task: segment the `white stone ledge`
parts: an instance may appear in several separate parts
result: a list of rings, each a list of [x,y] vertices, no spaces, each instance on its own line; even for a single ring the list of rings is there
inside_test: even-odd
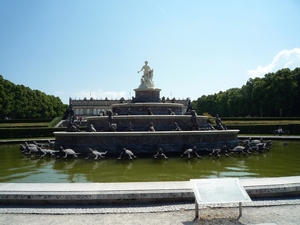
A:
[[[54,132],[55,137],[56,136],[79,136],[83,137],[88,136],[113,136],[111,137],[118,136],[128,136],[130,133],[130,136],[168,136],[173,135],[171,136],[182,135],[190,135],[188,136],[195,135],[208,135],[229,134],[238,134],[239,130],[203,130],[199,131],[195,130],[193,131],[157,131],[153,132],[147,131],[143,131],[117,132],[119,131],[113,132],[62,132]]]
[[[87,203],[85,202],[101,203],[127,201],[131,202],[160,201],[189,200],[193,199],[194,195],[191,183],[188,181],[179,182],[145,182],[123,183],[0,183],[0,202],[22,203],[36,201],[40,202],[68,203]],[[251,197],[263,197],[286,196],[300,192],[300,176],[292,177],[266,178],[240,179],[243,186]]]

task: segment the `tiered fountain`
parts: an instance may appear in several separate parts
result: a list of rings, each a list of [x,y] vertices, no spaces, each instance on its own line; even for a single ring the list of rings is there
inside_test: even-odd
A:
[[[214,148],[219,148],[224,145],[230,148],[234,147],[239,144],[237,137],[239,130],[221,130],[211,129],[208,125],[206,116],[201,116],[195,115],[197,123],[191,122],[194,111],[182,104],[173,101],[168,103],[159,97],[161,89],[155,87],[153,80],[153,73],[146,60],[145,64],[139,72],[143,71],[144,73],[141,79],[141,85],[135,90],[135,96],[130,103],[121,103],[112,105],[112,111],[108,111],[106,116],[95,116],[87,118],[87,128],[93,126],[97,132],[66,132],[54,132],[56,138],[55,143],[55,147],[63,146],[65,148],[71,148],[78,152],[89,152],[89,148],[95,149],[99,151],[107,151],[107,154],[119,154],[124,147],[131,150],[136,154],[155,154],[158,149],[162,148],[165,153],[181,153],[186,149],[195,146],[198,151]],[[178,127],[174,127],[176,123]]]

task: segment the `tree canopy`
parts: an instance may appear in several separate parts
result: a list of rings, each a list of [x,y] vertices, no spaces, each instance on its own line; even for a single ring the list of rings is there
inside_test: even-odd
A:
[[[282,116],[288,117],[299,116],[300,112],[300,106],[299,102],[300,96],[300,68],[296,68],[292,70],[286,68],[280,70],[275,73],[268,73],[262,78],[251,78],[240,88],[234,88],[211,95],[204,95],[202,96],[192,103],[198,114],[203,114],[205,111],[212,115],[218,114],[227,117],[263,116],[264,117],[278,117]]]
[[[292,70],[286,68],[280,70],[275,73],[268,73],[262,78],[251,78],[240,88],[232,88],[215,94],[202,96],[192,103],[198,114],[202,114],[207,112],[212,115],[218,114],[224,117],[242,117],[249,116],[278,117],[292,117],[300,115],[300,106],[299,102],[300,96],[300,68],[296,68]],[[48,95],[38,90],[33,90],[23,85],[16,85],[0,76],[0,118],[9,117],[13,119],[40,119],[51,118],[63,115],[68,106],[61,102],[60,98],[52,95]]]
[[[39,119],[52,118],[63,115],[68,105],[63,104],[59,97],[56,97],[52,95],[48,95],[38,90],[31,90],[30,88],[23,85],[16,85],[9,81],[4,79],[0,74],[0,119],[7,117],[14,119]]]

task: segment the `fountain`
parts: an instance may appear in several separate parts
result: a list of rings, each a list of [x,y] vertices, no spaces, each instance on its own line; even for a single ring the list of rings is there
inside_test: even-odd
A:
[[[85,153],[89,153],[91,149],[106,151],[110,154],[119,155],[123,148],[130,149],[136,154],[155,154],[161,148],[165,154],[173,153],[181,155],[186,149],[196,147],[196,150],[201,152],[206,149],[219,148],[225,145],[230,149],[238,145],[238,134],[239,130],[224,130],[212,129],[207,122],[207,116],[198,116],[189,103],[188,107],[173,100],[172,102],[165,102],[164,97],[160,99],[160,93],[161,89],[155,87],[153,80],[153,69],[151,70],[146,60],[145,64],[139,72],[143,71],[140,84],[138,88],[134,89],[135,95],[130,103],[120,103],[111,105],[112,110],[107,112],[106,116],[99,116],[87,117],[87,127],[94,128],[85,132],[54,132],[55,138],[55,148],[62,146],[65,148],[71,148],[78,152]]]

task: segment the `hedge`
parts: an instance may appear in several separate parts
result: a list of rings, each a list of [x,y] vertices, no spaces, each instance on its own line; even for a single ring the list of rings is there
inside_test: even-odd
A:
[[[272,121],[289,120],[300,120],[300,117],[221,117],[222,121],[230,120],[231,121]]]
[[[53,132],[58,131],[64,131],[67,129],[62,127],[57,128],[39,127],[34,127],[32,128],[0,128],[0,135],[1,139],[23,138],[42,137],[54,137],[54,136]]]

